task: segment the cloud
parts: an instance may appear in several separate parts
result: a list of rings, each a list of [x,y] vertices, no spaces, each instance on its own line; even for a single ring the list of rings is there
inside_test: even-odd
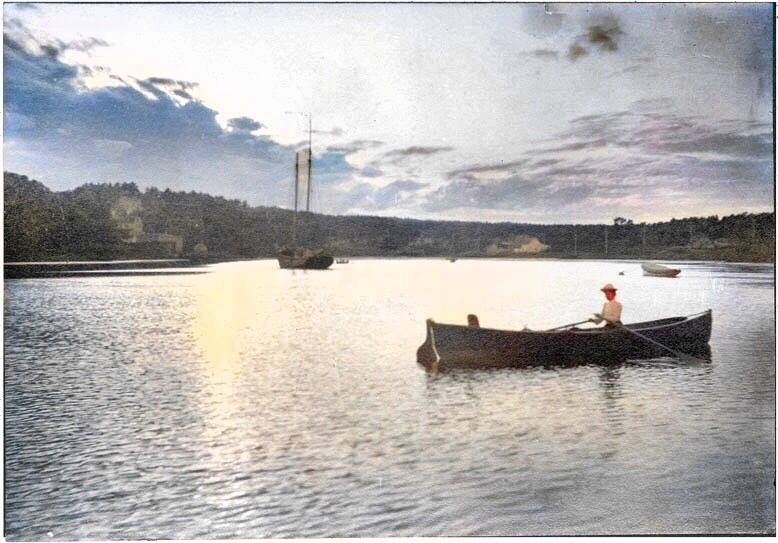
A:
[[[415,202],[420,191],[426,188],[428,184],[407,180],[399,180],[382,187],[378,187],[365,183],[360,183],[346,192],[340,194],[340,199],[337,207],[345,211],[374,212],[405,207]]]
[[[59,58],[66,51],[71,50],[88,53],[96,47],[104,47],[110,45],[104,40],[93,37],[89,37],[83,39],[66,42],[57,39],[49,42],[38,42],[39,48],[49,57],[55,59]]]
[[[325,135],[338,136],[342,136],[344,132],[342,128],[336,127],[330,130],[326,130],[316,129],[312,130],[313,134]]]
[[[389,157],[395,157],[422,156],[426,156],[449,151],[450,151],[454,148],[446,146],[437,147],[429,146],[413,146],[405,148],[393,150],[386,153],[384,156]]]
[[[125,141],[109,140],[102,140],[98,139],[94,141],[94,147],[102,157],[110,159],[116,159],[134,147],[131,143]]]
[[[239,132],[250,133],[263,128],[263,124],[248,117],[242,117],[232,118],[228,120],[228,128],[235,132]]]
[[[420,207],[431,212],[449,212],[468,208],[512,211],[527,216],[543,216],[551,212],[593,220],[601,220],[616,212],[650,216],[654,208],[674,209],[680,205],[703,206],[728,209],[734,200],[743,205],[763,205],[771,199],[773,174],[773,135],[770,126],[759,122],[735,120],[707,121],[673,112],[670,100],[637,100],[629,110],[582,116],[572,120],[568,128],[546,142],[554,145],[527,149],[522,156],[504,163],[478,165],[452,170],[447,174],[451,181],[428,194]]]
[[[336,145],[332,145],[327,148],[327,152],[338,153],[348,155],[356,153],[364,150],[371,149],[381,146],[383,142],[376,140],[355,140],[348,143]]]
[[[288,206],[291,201],[294,149],[264,137],[251,134],[262,123],[246,117],[232,118],[224,130],[216,120],[216,111],[191,98],[187,91],[196,87],[196,83],[164,77],[140,79],[111,75],[115,85],[88,90],[83,84],[78,66],[66,63],[56,51],[37,47],[39,42],[29,39],[19,26],[11,26],[4,37],[5,168],[33,175],[59,190],[75,187],[85,182],[135,182],[141,185],[208,192],[249,200],[255,204]],[[335,183],[348,178],[355,169],[339,155],[326,153],[316,157],[315,166],[322,182]],[[97,39],[71,43],[66,47],[87,49],[104,43]]]
[[[375,207],[380,209],[384,209],[399,206],[406,200],[411,197],[419,190],[425,188],[427,184],[418,182],[405,180],[406,181],[396,181],[386,186],[376,190],[372,197]]]
[[[475,174],[494,173],[513,170],[517,167],[525,165],[530,159],[523,159],[507,162],[502,162],[493,164],[481,165],[474,165],[449,171],[446,175],[450,178],[456,177],[465,174]]]
[[[363,177],[367,177],[371,178],[380,177],[384,175],[384,171],[376,167],[370,166],[365,167],[359,170],[359,174]]]
[[[185,89],[192,89],[198,86],[198,83],[186,81],[178,80],[174,80],[169,78],[157,77],[150,77],[145,80],[147,83],[158,86],[165,87],[179,87]]]
[[[586,198],[596,192],[592,185],[578,184],[551,184],[542,179],[529,180],[520,176],[514,176],[507,179],[489,183],[485,183],[470,179],[458,179],[433,193],[424,205],[425,209],[432,211],[441,211],[466,207],[482,207],[486,201],[490,207],[495,209],[512,210],[520,209],[529,210],[541,208],[560,211],[565,207]]]

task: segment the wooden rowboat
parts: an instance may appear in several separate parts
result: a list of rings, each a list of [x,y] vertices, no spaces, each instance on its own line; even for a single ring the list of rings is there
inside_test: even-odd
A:
[[[649,263],[642,263],[641,266],[644,272],[644,275],[656,276],[665,277],[674,277],[681,273],[681,269],[670,268],[659,264]]]
[[[556,331],[512,331],[437,323],[428,319],[426,340],[417,350],[417,360],[422,365],[439,369],[450,368],[551,366],[563,365],[620,363],[628,359],[641,359],[667,356],[666,351],[618,327],[606,328],[572,329]],[[709,358],[709,343],[712,326],[712,312],[710,310],[694,315],[630,324],[626,327],[675,350],[688,354],[697,354]]]

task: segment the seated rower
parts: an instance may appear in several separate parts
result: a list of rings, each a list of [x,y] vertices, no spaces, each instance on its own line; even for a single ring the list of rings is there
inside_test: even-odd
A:
[[[599,324],[605,320],[605,327],[613,327],[618,325],[622,325],[621,320],[622,306],[619,302],[615,300],[617,290],[612,284],[608,283],[601,289],[604,293],[607,301],[604,305],[601,313],[595,313],[595,318],[589,320],[595,324]]]

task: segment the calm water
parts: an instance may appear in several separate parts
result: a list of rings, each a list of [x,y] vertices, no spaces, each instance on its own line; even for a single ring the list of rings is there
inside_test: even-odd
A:
[[[326,272],[280,271],[274,261],[221,264],[205,275],[14,280],[5,283],[6,534],[9,539],[138,538],[758,532],[775,531],[775,394],[774,273],[772,265],[683,264],[679,279],[643,278],[636,263],[545,261],[356,260]],[[483,327],[540,328],[581,320],[602,307],[601,284],[616,283],[628,322],[714,309],[712,364],[682,365],[668,359],[621,366],[428,374],[415,362],[415,350],[424,339],[424,318],[464,323],[467,313],[478,313]]]

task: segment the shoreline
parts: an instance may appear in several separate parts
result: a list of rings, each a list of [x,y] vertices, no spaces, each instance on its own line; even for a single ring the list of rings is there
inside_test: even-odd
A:
[[[198,260],[180,259],[142,259],[103,261],[98,260],[70,261],[59,261],[9,262],[4,263],[4,279],[81,277],[202,274],[207,273],[206,266],[218,264],[267,260],[276,260],[272,255],[253,258],[233,258]],[[775,265],[775,261],[756,260],[752,261],[742,260],[671,258],[667,259],[652,257],[640,258],[625,256],[600,257],[590,256],[542,256],[538,255],[516,256],[456,256],[456,260],[551,261],[608,261],[629,263],[656,262],[687,264]],[[354,260],[450,260],[450,256],[366,255],[342,257]]]

